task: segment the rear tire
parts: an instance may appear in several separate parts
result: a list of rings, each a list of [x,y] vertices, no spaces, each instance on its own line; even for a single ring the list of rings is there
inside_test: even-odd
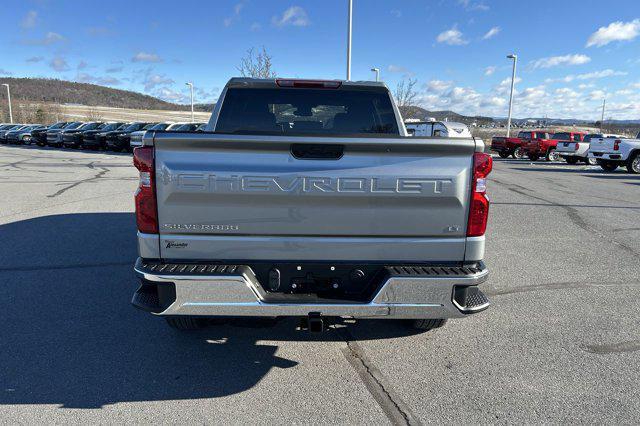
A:
[[[173,328],[179,330],[183,331],[196,330],[203,328],[206,324],[206,320],[201,318],[187,317],[166,317],[165,319],[168,325]]]
[[[505,159],[509,157],[509,153],[505,151],[500,151],[498,154],[500,157],[501,158]]]
[[[599,163],[600,166],[604,171],[611,172],[615,171],[618,167],[618,164],[604,160],[601,160]]]
[[[523,155],[523,151],[521,147],[517,147],[513,152],[512,155],[514,159],[522,159],[524,154]]]
[[[539,160],[539,156],[536,154],[529,154],[528,157],[531,161],[537,161]]]
[[[634,153],[629,159],[626,166],[629,173],[638,174],[640,174],[640,153]]]
[[[597,160],[595,158],[591,157],[586,157],[584,161],[586,165],[597,165]]]
[[[417,319],[413,320],[412,327],[417,330],[425,331],[429,331],[443,326],[447,321],[447,319]]]
[[[560,157],[556,150],[556,149],[551,148],[547,153],[545,157],[546,161],[554,162],[558,161]]]
[[[566,157],[565,159],[567,163],[573,165],[577,164],[578,160],[577,158],[573,157]]]

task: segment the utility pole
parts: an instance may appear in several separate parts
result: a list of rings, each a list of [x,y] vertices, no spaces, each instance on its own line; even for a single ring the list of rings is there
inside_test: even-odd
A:
[[[191,103],[191,121],[193,124],[194,120],[194,92],[193,83],[191,82],[187,82],[186,85],[190,87]]]
[[[5,83],[1,84],[4,86],[6,86],[7,90],[8,103],[9,109],[9,113],[10,123],[13,124],[12,107],[11,103],[10,88],[9,84]]]
[[[510,96],[508,113],[507,130],[507,137],[510,137],[510,132],[512,112],[513,98],[515,82],[516,71],[517,59],[517,54],[511,54],[506,57],[513,60],[512,76],[511,85],[511,91]]]
[[[375,81],[378,82],[379,80],[380,72],[379,68],[371,68],[371,71],[374,72],[375,72],[376,78],[375,76]]]
[[[600,128],[600,133],[604,132],[603,131],[603,127],[605,114],[606,98],[603,99],[602,112]]]
[[[352,10],[353,2],[352,0],[348,0],[348,20],[347,43],[347,63],[346,80],[351,80],[351,57],[352,35]]]

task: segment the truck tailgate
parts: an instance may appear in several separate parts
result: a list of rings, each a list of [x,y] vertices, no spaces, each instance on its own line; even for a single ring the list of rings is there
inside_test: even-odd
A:
[[[158,132],[153,135],[154,142],[161,257],[168,259],[237,260],[302,260],[411,261],[464,260],[472,161],[475,143],[472,139],[392,138],[257,136]]]

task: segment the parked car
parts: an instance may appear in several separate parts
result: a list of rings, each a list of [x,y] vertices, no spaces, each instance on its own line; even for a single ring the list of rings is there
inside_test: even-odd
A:
[[[558,161],[559,157],[556,151],[557,144],[557,140],[552,138],[548,131],[540,130],[536,130],[531,132],[524,132],[530,135],[530,138],[525,138],[522,147],[523,155],[527,156],[531,161],[536,161],[542,157],[547,161]]]
[[[554,134],[554,138],[558,138],[557,151],[561,158],[564,158],[568,164],[575,164],[581,161],[589,165],[596,165],[598,161],[594,158],[589,156],[590,145],[592,140],[605,137],[619,137],[615,135],[588,134],[565,132],[561,134],[558,133]],[[572,139],[569,140],[565,139],[568,137]],[[579,140],[581,136],[583,139]]]
[[[467,126],[463,123],[438,121],[405,121],[405,127],[410,136],[431,137],[460,138],[468,138],[472,136]]]
[[[164,122],[162,123],[157,123],[150,127],[146,130],[142,130],[136,131],[131,133],[130,138],[130,143],[131,149],[142,145],[142,141],[144,134],[148,131],[170,131],[181,125],[186,123],[174,123]]]
[[[101,124],[98,128],[90,130],[84,131],[82,135],[82,140],[81,144],[83,148],[98,149],[103,147],[98,135],[102,135],[108,133],[106,132],[114,131],[121,127],[125,123],[121,122],[107,122]]]
[[[63,131],[61,134],[64,147],[69,148],[78,148],[82,147],[82,143],[83,137],[84,132],[98,129],[104,124],[101,122],[87,122],[76,128]]]
[[[193,132],[159,132],[134,151],[134,164],[141,176],[135,196],[139,257],[134,267],[141,283],[132,300],[134,306],[165,318],[170,326],[180,329],[195,329],[211,316],[304,317],[311,331],[322,331],[324,317],[364,317],[408,321],[422,331],[439,327],[449,318],[463,318],[488,308],[490,303],[478,286],[489,276],[483,260],[489,203],[485,193],[493,158],[485,153],[482,141],[472,138],[409,138],[390,91],[383,83],[232,78],[223,90],[212,118],[216,131],[195,136]]]
[[[15,124],[7,126],[4,130],[0,130],[0,143],[5,144],[7,143],[7,134],[12,131],[19,130],[24,128],[28,125],[22,124]]]
[[[196,131],[200,126],[205,125],[207,124],[205,123],[192,123],[188,122],[190,123],[184,123],[178,126],[176,126],[170,131],[191,132]]]
[[[594,158],[603,170],[608,171],[614,171],[620,166],[626,166],[628,172],[636,174],[640,173],[640,131],[635,138],[609,137],[592,139],[591,146],[589,152],[589,157]]]
[[[538,131],[520,131],[516,137],[504,137],[496,136],[492,138],[492,140],[490,149],[498,154],[502,159],[511,156],[515,159],[521,159],[524,155],[523,146],[530,141],[538,138]],[[544,136],[545,132],[540,130],[540,136]]]
[[[62,132],[69,130],[72,130],[77,128],[84,123],[79,121],[73,121],[75,122],[70,122],[60,128],[51,128],[46,132],[47,138],[47,142],[46,142],[48,146],[54,146],[58,147],[62,146]]]
[[[6,134],[7,143],[12,144],[21,144],[30,145],[32,140],[32,136],[31,131],[38,129],[44,129],[45,126],[38,124],[30,124],[18,130],[12,130]]]
[[[34,142],[41,147],[46,145],[46,133],[48,130],[59,129],[68,123],[66,122],[59,122],[44,127],[40,129],[36,129],[31,131],[32,142]]]
[[[130,124],[123,129],[114,132],[110,132],[106,139],[106,143],[107,149],[117,151],[130,150],[130,139],[131,133],[137,131],[142,130],[146,128],[151,127],[157,123],[139,122],[134,122]]]
[[[106,149],[106,140],[113,132],[117,132],[127,127],[131,123],[115,122],[110,122],[105,125],[101,130],[87,132],[83,138],[83,147],[93,149]]]

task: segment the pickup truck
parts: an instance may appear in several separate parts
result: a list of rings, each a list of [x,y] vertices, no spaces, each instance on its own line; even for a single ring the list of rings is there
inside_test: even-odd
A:
[[[497,152],[502,159],[511,156],[515,159],[520,159],[524,156],[523,146],[529,142],[545,136],[547,132],[533,131],[520,131],[516,137],[504,137],[496,136],[492,138],[491,147],[490,146],[491,151]]]
[[[543,157],[547,161],[558,161],[560,158],[556,151],[557,143],[557,139],[554,139],[548,131],[536,131],[535,133],[536,137],[526,140],[522,147],[523,155],[528,157],[532,161],[536,161]]]
[[[493,164],[480,139],[409,137],[388,88],[382,83],[332,80],[264,79],[233,78],[225,85],[205,132],[147,131],[140,147],[135,148],[133,161],[141,176],[135,196],[139,256],[134,268],[141,282],[131,301],[134,306],[165,318],[170,326],[181,330],[202,327],[211,317],[299,317],[309,331],[322,331],[325,318],[341,317],[406,320],[422,331],[441,326],[449,318],[461,318],[488,308],[490,302],[478,287],[489,275],[483,260],[489,203],[486,193],[487,176]]]
[[[640,174],[640,131],[635,139],[616,136],[610,137],[600,138],[592,140],[589,152],[589,157],[595,159],[604,171],[614,171],[620,166],[625,165],[629,173]]]
[[[569,164],[576,164],[581,161],[589,165],[595,165],[596,163],[594,159],[589,159],[588,154],[591,140],[603,136],[598,134],[586,134],[582,132],[556,132],[552,137],[557,140],[556,151],[560,158],[562,158]]]

